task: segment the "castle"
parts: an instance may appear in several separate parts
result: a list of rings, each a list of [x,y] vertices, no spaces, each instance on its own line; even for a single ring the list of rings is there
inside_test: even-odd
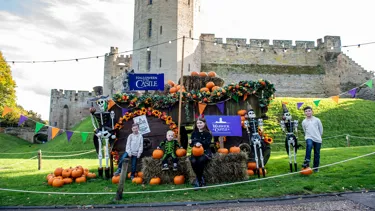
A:
[[[339,94],[359,85],[373,77],[373,73],[367,71],[355,62],[341,51],[341,41],[339,36],[326,36],[316,42],[312,41],[295,41],[294,46],[292,40],[273,40],[271,45],[270,40],[262,39],[226,38],[225,42],[222,38],[218,38],[213,34],[202,34],[199,24],[200,0],[148,0],[146,1],[135,1],[134,14],[133,49],[141,49],[134,50],[132,55],[119,55],[117,47],[112,47],[105,57],[103,89],[103,94],[111,96],[115,93],[123,90],[122,82],[126,70],[134,69],[135,73],[165,73],[165,80],[177,81],[180,77],[182,54],[182,48],[184,48],[184,75],[189,75],[193,71],[202,72],[214,71],[224,80],[226,84],[243,80],[257,80],[261,78],[271,81],[277,89],[276,96],[308,97],[327,97]],[[87,102],[92,93],[88,92],[60,91],[52,90],[51,99],[50,125],[67,129],[89,114],[88,109],[91,105]],[[182,36],[186,37],[183,42]]]

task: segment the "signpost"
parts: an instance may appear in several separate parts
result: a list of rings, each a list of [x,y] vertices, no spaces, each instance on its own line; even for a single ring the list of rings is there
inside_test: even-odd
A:
[[[132,73],[134,74],[129,74],[129,84],[130,90],[164,90],[164,73],[152,74],[136,73]]]

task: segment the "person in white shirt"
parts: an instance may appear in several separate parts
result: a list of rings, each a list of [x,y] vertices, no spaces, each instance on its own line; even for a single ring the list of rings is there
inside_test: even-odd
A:
[[[139,125],[135,123],[135,124],[132,125],[132,131],[133,133],[128,136],[126,145],[125,152],[121,157],[119,160],[117,172],[116,170],[115,175],[119,175],[121,172],[122,164],[125,158],[129,157],[131,161],[131,178],[132,180],[135,176],[136,169],[137,163],[137,158],[141,158],[140,157],[143,151],[143,138],[142,134],[139,133]]]
[[[323,127],[321,122],[319,118],[313,116],[313,111],[311,107],[307,105],[304,109],[304,111],[306,118],[303,120],[302,125],[303,130],[305,134],[306,146],[306,152],[304,164],[301,166],[304,168],[309,167],[311,158],[311,153],[313,147],[314,149],[314,159],[313,166],[314,172],[318,172],[319,170],[318,169],[320,161],[320,151],[322,143]]]

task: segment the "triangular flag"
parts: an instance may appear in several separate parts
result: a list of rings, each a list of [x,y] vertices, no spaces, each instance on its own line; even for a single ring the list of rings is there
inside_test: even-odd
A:
[[[372,79],[370,80],[365,83],[369,88],[373,88],[373,83]]]
[[[199,112],[201,115],[204,111],[207,105],[208,104],[200,103],[199,103],[198,107],[199,105]]]
[[[301,109],[299,108],[305,103],[301,102],[298,102],[297,105],[297,109]]]
[[[54,139],[54,138],[58,133],[60,129],[55,127],[52,127],[52,133],[51,140]]]
[[[12,109],[6,106],[4,106],[2,116],[3,117],[7,114],[12,111]]]
[[[245,93],[243,100],[244,101],[247,99],[248,95],[246,94]]]
[[[81,136],[83,143],[85,143],[88,135],[88,132],[81,132]]]
[[[123,115],[124,117],[125,113],[129,111],[129,109],[123,108],[122,109],[122,117]]]
[[[222,114],[224,114],[224,102],[220,102],[216,104],[216,105]]]
[[[318,106],[320,102],[320,100],[315,100],[313,101],[316,106],[318,107]]]
[[[281,103],[287,105],[289,103],[287,102],[283,102]]]
[[[237,95],[233,95],[232,97],[238,104],[238,96]]]
[[[44,126],[46,126],[44,124],[37,122],[36,121],[35,133],[36,133]]]
[[[115,102],[111,99],[109,100],[108,101],[108,110],[110,110],[115,104]]]
[[[70,141],[70,140],[73,134],[73,131],[66,131],[67,139],[69,143]]]
[[[28,117],[21,115],[20,116],[20,120],[19,118],[18,126],[19,126],[23,123],[28,119]]]
[[[337,104],[339,100],[339,96],[332,96],[332,100],[336,102]]]
[[[357,88],[354,88],[349,91],[348,90],[349,95],[350,93],[353,98],[356,96],[356,92]]]

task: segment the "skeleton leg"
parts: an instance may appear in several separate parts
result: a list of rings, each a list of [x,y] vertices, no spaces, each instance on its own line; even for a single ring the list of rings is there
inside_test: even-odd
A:
[[[297,155],[296,154],[297,146],[295,142],[293,149],[294,149],[294,162],[295,172],[297,172],[297,164],[296,157]]]
[[[254,153],[254,157],[256,164],[256,170],[258,174],[258,178],[260,178],[259,165],[257,151],[257,147],[255,143],[253,141],[252,145],[253,143]]]
[[[106,164],[105,169],[105,175],[106,179],[109,179],[110,177],[109,172],[110,168],[108,167],[109,165],[108,166],[109,158],[109,151],[108,142],[108,138],[105,138],[105,160]]]
[[[98,137],[98,155],[99,165],[98,172],[98,176],[101,177],[103,176],[102,159],[102,142],[100,137]]]
[[[289,140],[288,143],[288,150],[289,154],[288,152],[289,160],[290,172],[293,172],[292,162],[292,158],[291,145]],[[294,148],[293,149],[294,151]]]
[[[264,161],[262,149],[260,141],[259,140],[257,144],[259,151],[259,155],[260,157],[262,172],[264,178],[265,176]]]

